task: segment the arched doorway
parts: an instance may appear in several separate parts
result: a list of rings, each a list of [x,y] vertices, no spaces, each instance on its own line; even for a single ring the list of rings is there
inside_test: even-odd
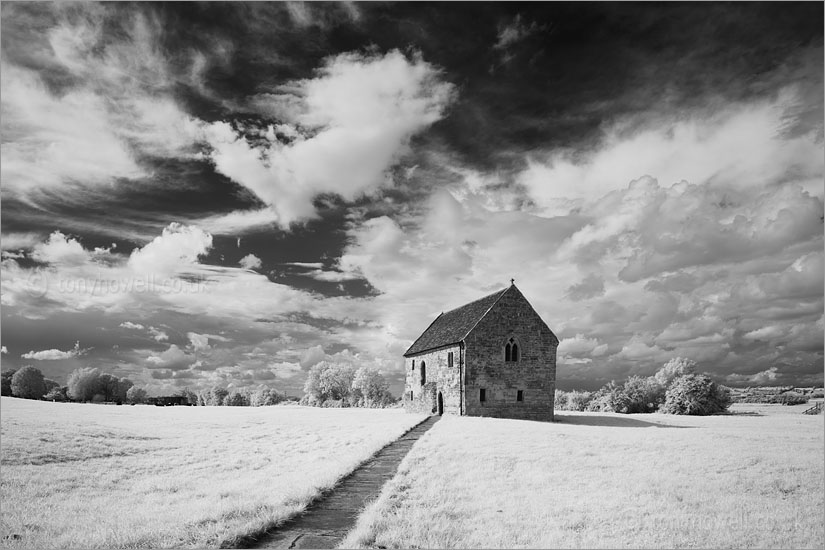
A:
[[[443,413],[443,397],[441,392],[438,393],[437,402],[437,412],[439,416],[444,414]]]

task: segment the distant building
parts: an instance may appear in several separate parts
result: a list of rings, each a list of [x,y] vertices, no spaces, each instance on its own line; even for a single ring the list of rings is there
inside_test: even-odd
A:
[[[180,395],[176,395],[172,396],[149,397],[145,399],[144,404],[160,406],[174,406],[187,405],[189,404],[186,396]]]
[[[511,280],[509,287],[458,308],[439,315],[404,354],[406,375],[404,405],[407,412],[416,412],[542,420],[553,420],[554,412],[557,338]]]

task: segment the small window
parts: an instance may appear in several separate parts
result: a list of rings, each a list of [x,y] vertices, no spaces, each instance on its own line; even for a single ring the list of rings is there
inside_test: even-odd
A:
[[[411,360],[413,361],[410,363],[412,363],[411,367],[414,372],[415,368],[415,360]]]
[[[409,392],[409,398],[411,402],[414,398],[413,390]]]
[[[505,362],[517,362],[519,359],[519,348],[514,338],[510,338],[505,346]]]
[[[522,402],[523,400],[523,390],[518,390],[517,393],[517,400],[518,402]]]
[[[452,368],[453,366],[453,352],[448,352],[447,359],[448,364],[448,368]]]
[[[482,388],[481,390],[480,388],[480,400],[481,402],[485,402],[486,400],[486,389]]]
[[[424,361],[422,361],[420,367],[420,371],[421,373],[420,378],[420,382],[422,386],[426,384],[426,366]]]

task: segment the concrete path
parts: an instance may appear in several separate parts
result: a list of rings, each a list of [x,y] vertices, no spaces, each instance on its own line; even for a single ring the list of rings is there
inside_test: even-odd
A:
[[[382,449],[373,457],[345,478],[328,493],[312,504],[301,514],[289,520],[277,528],[264,535],[259,539],[246,541],[249,548],[273,548],[280,549],[303,548],[333,548],[342,541],[346,534],[353,526],[368,501],[375,499],[379,495],[384,484],[393,477],[400,463],[420,436],[424,434],[440,417],[432,416],[416,426],[399,438]]]

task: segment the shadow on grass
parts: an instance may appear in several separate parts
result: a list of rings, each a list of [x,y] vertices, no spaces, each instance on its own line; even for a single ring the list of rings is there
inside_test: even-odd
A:
[[[758,417],[765,416],[764,414],[752,411],[726,411],[728,412],[718,414],[721,416],[749,416]]]
[[[596,413],[584,415],[562,415],[557,413],[555,416],[555,422],[567,424],[593,426],[616,427],[645,427],[668,428],[694,428],[690,426],[673,425],[641,420],[634,418],[626,418],[615,416],[607,416]]]

